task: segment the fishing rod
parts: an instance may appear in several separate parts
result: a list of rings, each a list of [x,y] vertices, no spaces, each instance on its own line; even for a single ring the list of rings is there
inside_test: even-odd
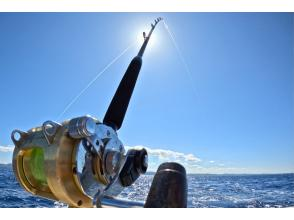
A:
[[[150,38],[154,30],[157,25],[163,18],[159,18],[155,20],[154,24],[151,24],[151,29],[148,35],[144,32],[143,33],[144,41],[136,57],[134,57],[127,69],[125,74],[123,77],[110,104],[103,120],[103,123],[111,126],[114,130],[118,130],[121,126],[132,94],[139,74],[142,64],[142,58]]]
[[[131,149],[126,152],[122,142],[118,138],[117,132],[121,127],[138,77],[142,64],[143,55],[148,43],[155,28],[162,19],[157,17],[147,36],[143,31],[144,41],[137,55],[131,61],[117,89],[107,110],[102,122],[91,116],[87,115],[67,120],[60,123],[53,121],[45,121],[41,126],[33,128],[27,131],[13,130],[11,137],[15,145],[13,156],[13,169],[18,181],[23,188],[32,194],[65,203],[72,207],[103,207],[107,206],[116,207],[187,207],[187,188],[185,168],[176,163],[165,163],[160,165],[154,177],[147,199],[145,203],[120,200],[116,198],[123,189],[130,186],[137,180],[139,176],[146,173],[148,166],[148,155],[146,149]]]

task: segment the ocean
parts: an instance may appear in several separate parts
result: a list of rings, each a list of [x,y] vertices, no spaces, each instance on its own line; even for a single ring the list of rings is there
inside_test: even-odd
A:
[[[294,174],[248,175],[220,175],[192,174],[187,176],[188,180],[188,207],[231,208],[261,208],[259,207],[271,208],[294,207]],[[0,207],[53,207],[57,208],[62,207],[67,207],[65,204],[45,199],[32,195],[27,192],[19,185],[14,176],[11,165],[4,165],[0,164]],[[126,199],[137,201],[145,201],[153,176],[151,173],[140,177],[136,183],[122,192],[119,197]]]

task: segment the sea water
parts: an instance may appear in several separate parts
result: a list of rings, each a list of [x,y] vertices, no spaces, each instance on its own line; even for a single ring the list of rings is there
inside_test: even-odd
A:
[[[230,175],[188,174],[188,207],[239,207],[243,208],[266,207],[275,207],[277,208],[294,206],[294,174],[250,175]],[[11,165],[0,165],[0,207],[66,207],[65,204],[60,203],[34,196],[24,190],[15,179]],[[121,193],[119,197],[126,199],[137,201],[145,201],[153,178],[153,174],[148,174],[140,177],[131,187],[127,188]]]

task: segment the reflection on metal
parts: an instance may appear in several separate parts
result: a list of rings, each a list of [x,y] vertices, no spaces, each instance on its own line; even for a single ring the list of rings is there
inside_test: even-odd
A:
[[[96,124],[94,119],[88,116],[83,116],[85,117],[81,117],[75,118],[70,120],[69,125],[69,134],[72,138],[76,138],[76,139],[89,137],[95,134],[95,132]]]
[[[101,201],[102,208],[103,207],[121,208],[142,208],[144,207],[144,203],[143,202],[139,202],[127,200],[120,199],[108,197],[104,197]]]

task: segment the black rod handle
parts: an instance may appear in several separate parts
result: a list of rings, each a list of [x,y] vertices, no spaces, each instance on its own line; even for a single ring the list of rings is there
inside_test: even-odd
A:
[[[136,56],[131,62],[128,67],[120,83],[112,100],[104,117],[103,122],[105,124],[111,126],[114,130],[118,130],[121,126],[123,121],[130,101],[136,82],[142,65],[142,58],[138,56]]]

